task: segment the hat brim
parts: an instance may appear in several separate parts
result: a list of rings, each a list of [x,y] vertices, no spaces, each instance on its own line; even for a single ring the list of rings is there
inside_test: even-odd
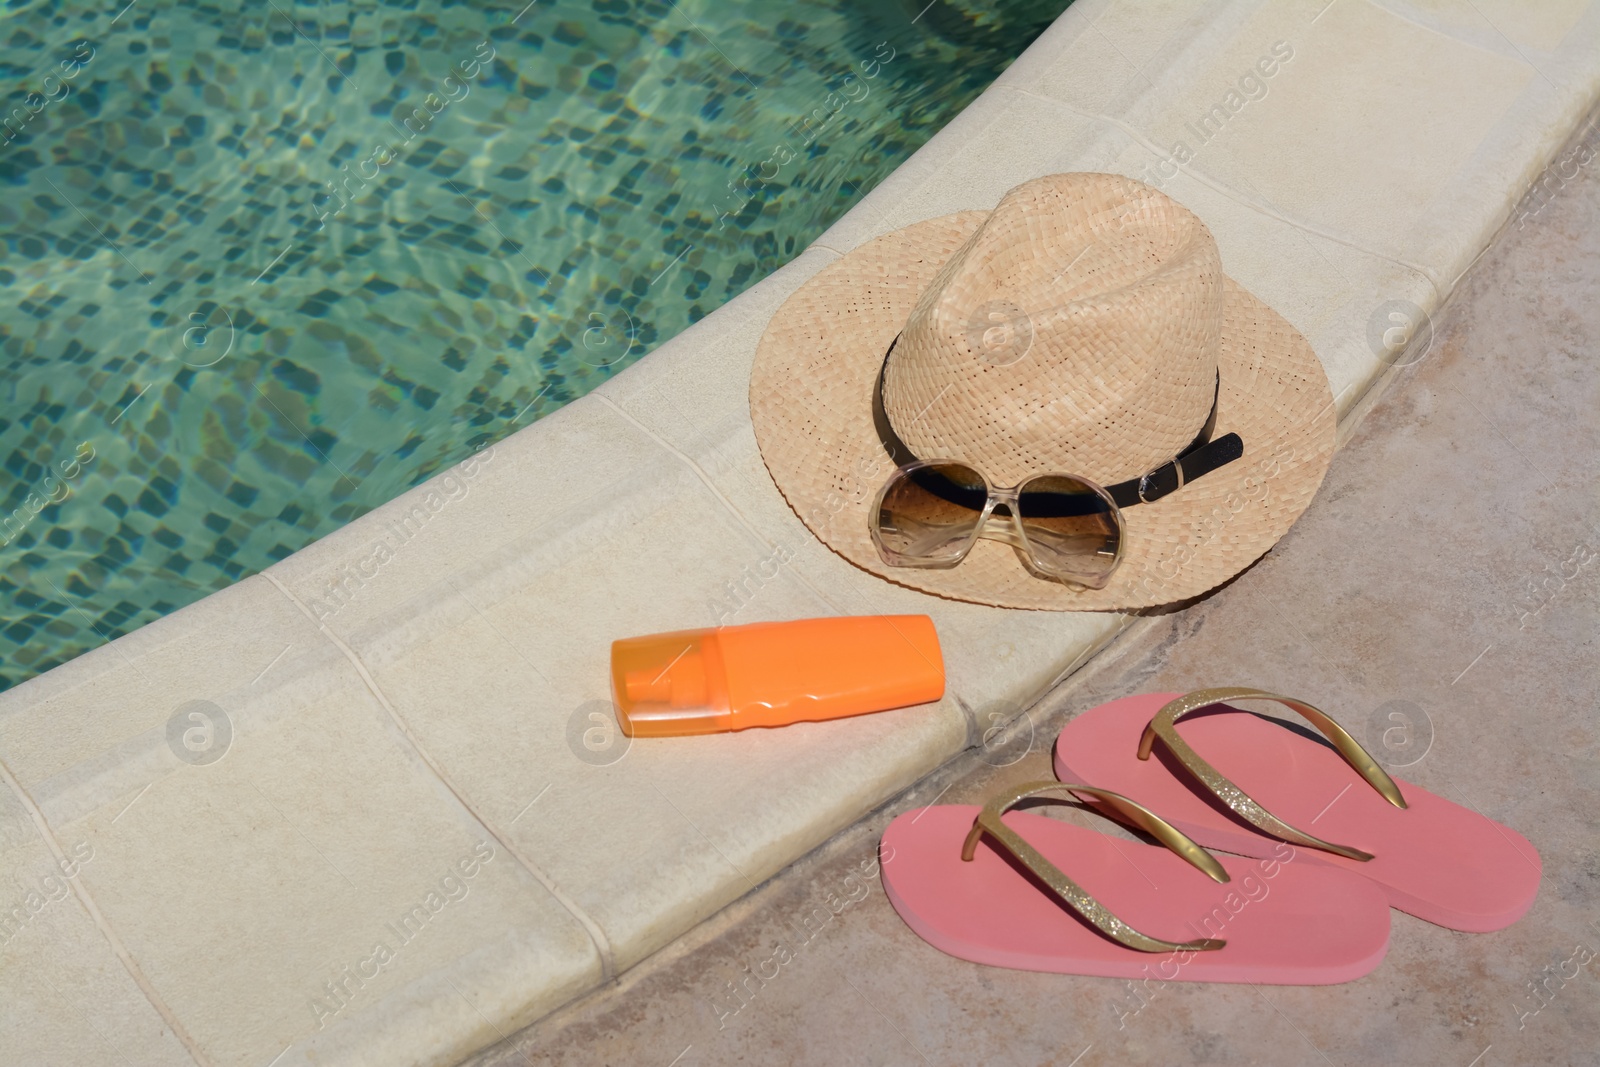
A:
[[[981,539],[962,563],[948,570],[890,567],[881,560],[869,534],[869,508],[894,465],[873,425],[873,393],[884,355],[935,274],[989,215],[976,210],[929,220],[877,238],[825,268],[794,293],[775,314],[758,346],[751,378],[751,416],[762,456],[780,492],[819,540],[857,566],[898,584],[945,597],[1005,607],[1048,610],[1127,610],[1186,601],[1232,578],[1273,547],[1309,504],[1325,474],[1335,447],[1336,416],[1327,376],[1309,344],[1287,321],[1231,279],[1226,279],[1219,357],[1216,435],[1236,431],[1245,443],[1242,457],[1158,500],[1123,509],[1126,531],[1122,561],[1103,590],[1077,588],[1029,574],[1011,547]]]

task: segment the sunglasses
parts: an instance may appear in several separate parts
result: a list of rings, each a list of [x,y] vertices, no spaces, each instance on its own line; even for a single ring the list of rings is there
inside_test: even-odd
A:
[[[1154,501],[1241,457],[1243,440],[1234,432],[1213,439],[1221,379],[1215,388],[1211,412],[1196,437],[1179,455],[1155,470],[1106,488],[1079,476],[1060,473],[1035,474],[1013,488],[995,487],[977,468],[960,460],[918,460],[895,432],[884,409],[882,395],[887,355],[874,394],[874,423],[887,453],[899,464],[878,493],[869,517],[870,533],[881,558],[890,566],[947,569],[958,565],[982,536],[1014,547],[1026,567],[1036,575],[1094,589],[1105,588],[1122,557],[1126,528],[1121,509]]]
[[[981,536],[1013,546],[1030,569],[1039,575],[1097,589],[1105,586],[1121,559],[1125,530],[1121,511],[1106,490],[1080,477],[1054,473],[1036,475],[1011,488],[996,487],[973,466],[955,460],[928,460],[899,467],[880,489],[870,514],[871,535],[882,558],[891,566],[949,569],[961,563]],[[1007,521],[999,521],[1001,508]]]

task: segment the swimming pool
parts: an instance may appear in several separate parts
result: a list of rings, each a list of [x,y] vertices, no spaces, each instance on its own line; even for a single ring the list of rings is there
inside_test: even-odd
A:
[[[139,0],[103,8],[77,2],[10,4],[0,41],[0,75],[7,92],[0,128],[0,588],[8,607],[0,637],[2,690],[259,570],[594,387],[787,261],[960,110],[1066,7],[1068,0],[827,0],[438,4],[270,0],[241,12],[204,3]]]

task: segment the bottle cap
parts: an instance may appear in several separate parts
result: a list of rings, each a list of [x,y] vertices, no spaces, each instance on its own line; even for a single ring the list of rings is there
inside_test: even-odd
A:
[[[621,728],[631,738],[720,732],[734,729],[715,630],[694,630],[652,635],[616,641],[612,647],[613,698]]]

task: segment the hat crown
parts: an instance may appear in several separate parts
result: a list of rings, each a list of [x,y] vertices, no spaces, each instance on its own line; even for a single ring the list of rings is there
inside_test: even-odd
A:
[[[1010,191],[980,228],[950,257],[910,314],[884,374],[883,406],[896,432],[919,456],[971,462],[999,484],[1014,485],[1033,474],[1058,472],[1082,475],[1105,486],[1141,475],[1170,460],[1194,439],[1208,417],[1215,395],[1224,292],[1220,259],[1211,233],[1192,213],[1149,185],[1117,175],[1067,173],[1031,181]]]

